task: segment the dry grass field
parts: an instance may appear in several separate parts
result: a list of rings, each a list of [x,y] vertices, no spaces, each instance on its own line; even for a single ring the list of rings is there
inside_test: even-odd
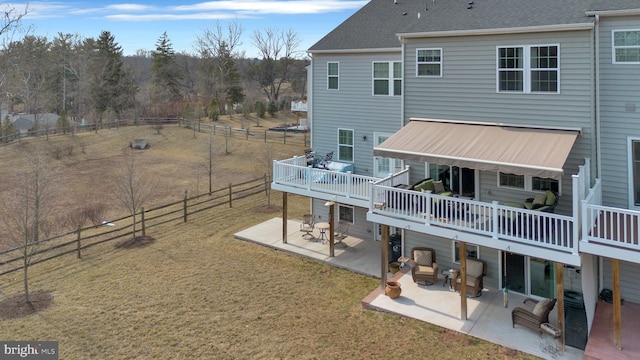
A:
[[[60,359],[374,359],[398,358],[429,359],[498,359],[531,358],[512,350],[419,321],[389,314],[363,310],[359,302],[380,284],[378,280],[235,239],[233,233],[280,214],[265,212],[266,196],[255,196],[234,203],[232,208],[219,208],[198,214],[185,223],[169,223],[156,227],[149,234],[157,240],[146,247],[122,249],[108,243],[90,248],[79,260],[72,255],[31,267],[30,290],[52,295],[51,304],[32,315],[0,318],[0,340],[59,340]],[[77,151],[50,162],[56,166],[57,209],[72,208],[86,201],[108,202],[115,171],[128,152],[127,143],[134,138],[147,138],[152,148],[139,153],[138,164],[157,184],[153,202],[162,203],[180,199],[184,190],[205,192],[204,175],[200,175],[208,137],[200,133],[194,140],[192,131],[179,128],[164,128],[159,136],[148,127],[107,130],[77,136]],[[216,154],[216,181],[222,184],[252,178],[261,173],[257,153],[263,145],[257,141],[236,140],[232,143],[230,155]],[[0,147],[1,170],[0,197],[12,188],[6,184],[20,166],[21,147],[34,145]],[[9,305],[6,301],[22,292],[21,274],[13,273],[0,279],[0,304]],[[305,212],[309,199],[289,196],[289,217],[294,218]],[[278,157],[301,153],[302,147],[284,145],[275,147]],[[122,214],[122,209],[110,205],[110,215]],[[282,196],[274,192],[273,204],[280,205]],[[224,141],[215,137],[216,145]]]

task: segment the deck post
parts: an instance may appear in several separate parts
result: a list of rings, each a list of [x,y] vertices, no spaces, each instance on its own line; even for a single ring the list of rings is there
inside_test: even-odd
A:
[[[467,320],[467,272],[466,265],[467,255],[466,246],[466,242],[459,241],[459,248],[460,270],[460,276],[461,282],[460,286],[461,312],[461,320]],[[457,281],[457,279],[452,279],[453,282]]]
[[[287,206],[287,192],[283,192],[282,215],[283,222],[282,227],[282,240],[283,244],[287,244],[287,211],[288,213]]]
[[[555,265],[556,280],[556,284],[557,312],[557,326],[561,331],[561,335],[559,339],[561,352],[565,350],[565,341],[566,337],[565,332],[565,319],[564,296],[564,285],[563,275],[564,267],[562,263],[556,262]]]
[[[387,279],[388,264],[389,254],[389,226],[381,223],[381,230],[382,234],[381,239],[381,288],[384,293],[386,285]]]
[[[333,201],[329,201],[324,205],[328,205],[329,209],[329,229],[330,233],[329,238],[329,254],[330,258],[335,256],[334,251],[335,247],[334,240],[334,210],[335,204]]]
[[[621,337],[621,306],[620,283],[620,274],[619,259],[612,259],[613,291],[613,315],[614,317],[613,321],[614,327],[614,344],[618,350],[622,350]]]

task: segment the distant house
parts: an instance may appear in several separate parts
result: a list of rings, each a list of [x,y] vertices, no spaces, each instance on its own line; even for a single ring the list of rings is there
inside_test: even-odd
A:
[[[26,116],[21,115],[16,119],[13,122],[14,127],[18,130],[20,134],[25,134],[29,132],[34,126],[34,121],[30,119]]]
[[[37,127],[41,129],[50,128],[56,128],[59,116],[55,114],[51,113],[44,113],[42,114],[38,114],[37,119],[36,118],[35,114],[23,114],[15,115],[12,120],[14,126],[21,134],[25,134],[31,130],[35,130],[36,122],[37,121]]]

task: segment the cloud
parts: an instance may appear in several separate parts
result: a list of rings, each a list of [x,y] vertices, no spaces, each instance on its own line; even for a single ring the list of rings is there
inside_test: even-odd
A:
[[[102,6],[96,6],[88,2],[87,7],[83,7],[84,3],[80,2],[46,1],[32,2],[28,4],[28,18],[62,17],[84,15],[90,15],[110,20],[127,22],[144,21],[166,21],[247,18],[265,15],[321,14],[361,8],[369,1],[363,0],[224,0],[195,3],[190,5],[169,6],[154,6],[132,3],[107,4]],[[16,10],[24,9],[26,4],[17,4],[11,4]]]

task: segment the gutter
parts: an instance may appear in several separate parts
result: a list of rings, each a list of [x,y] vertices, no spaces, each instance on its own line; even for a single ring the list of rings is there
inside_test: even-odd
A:
[[[355,49],[341,49],[319,50],[310,50],[312,49],[307,50],[307,54],[343,54],[366,53],[387,53],[398,52],[402,51],[402,47],[395,47],[393,48],[377,48]]]
[[[640,15],[640,8],[636,9],[613,10],[593,11],[587,11],[586,14],[588,16],[594,16],[596,17],[596,21],[598,21],[598,16],[631,16]]]
[[[565,24],[557,25],[532,26],[524,27],[499,28],[487,29],[460,30],[446,31],[438,31],[397,34],[398,38],[425,38],[442,37],[465,36],[493,35],[500,34],[534,33],[545,32],[570,31],[577,31],[592,30],[594,26],[592,22],[586,23]]]

